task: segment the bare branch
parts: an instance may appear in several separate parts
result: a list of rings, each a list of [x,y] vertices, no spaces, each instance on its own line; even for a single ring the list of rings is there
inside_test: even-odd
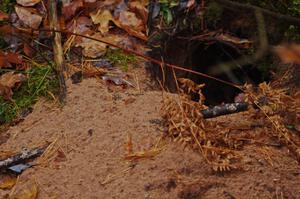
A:
[[[300,18],[290,16],[279,13],[273,12],[269,10],[261,8],[257,6],[250,5],[248,4],[235,2],[228,0],[214,0],[219,3],[223,6],[229,9],[234,10],[243,10],[252,11],[256,10],[261,12],[265,15],[275,18],[278,20],[284,21],[289,24],[291,25],[295,25],[300,26]]]

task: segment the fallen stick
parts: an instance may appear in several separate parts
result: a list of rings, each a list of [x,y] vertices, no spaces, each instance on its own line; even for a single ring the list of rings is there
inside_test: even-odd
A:
[[[243,102],[241,103],[230,103],[222,105],[215,106],[211,108],[205,109],[200,111],[205,119],[217,117],[223,115],[231,114],[240,112],[248,110],[248,103]]]
[[[24,150],[20,153],[7,158],[3,160],[0,160],[0,170],[5,169],[7,169],[12,166],[17,165],[21,163],[25,163],[27,160],[38,157],[38,156],[42,155],[42,154],[46,148],[46,146],[44,146],[40,148],[36,148],[31,150]]]
[[[56,67],[56,72],[59,80],[60,88],[59,99],[62,104],[66,103],[65,102],[66,94],[67,89],[64,77],[65,68],[63,51],[61,41],[61,33],[59,32],[52,32],[54,38],[53,41],[53,49],[54,59]],[[57,17],[57,5],[58,5],[56,0],[48,0],[48,5],[49,21],[50,29],[56,30],[60,30],[59,23]]]

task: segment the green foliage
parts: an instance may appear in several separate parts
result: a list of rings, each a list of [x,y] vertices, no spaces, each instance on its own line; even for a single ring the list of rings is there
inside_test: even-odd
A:
[[[22,84],[20,88],[14,91],[13,102],[9,102],[0,97],[0,116],[1,122],[9,122],[13,120],[17,116],[19,112],[31,106],[37,99],[37,97],[41,96],[50,97],[49,93],[56,94],[58,91],[59,86],[58,81],[55,75],[55,73],[51,66],[44,66],[42,67],[37,67],[33,68],[26,72],[27,74],[28,80]]]
[[[6,13],[10,13],[12,12],[14,7],[13,7],[16,2],[16,0],[0,0],[0,10]]]
[[[288,14],[294,16],[300,16],[300,0],[289,0],[285,1],[267,0],[234,0],[241,3],[245,3],[261,7],[262,8],[270,10],[275,12],[279,12],[283,14]]]
[[[209,3],[206,9],[205,14],[205,19],[209,25],[213,26],[213,28],[215,28],[219,20],[220,20],[223,13],[223,7],[218,4],[214,2],[210,3]]]
[[[290,25],[288,30],[285,32],[285,36],[287,40],[292,41],[298,41],[299,43],[300,39],[300,28],[292,25]]]
[[[178,6],[179,2],[178,0],[159,0],[159,1],[161,8],[161,15],[163,16],[164,20],[168,25],[172,23],[173,19],[172,8]]]
[[[167,7],[172,8],[178,5],[179,3],[179,1],[177,0],[159,0],[159,2],[162,6],[166,6]]]
[[[293,16],[300,16],[300,0],[292,0],[289,7],[288,8],[288,13],[292,15]]]
[[[118,49],[119,50],[109,50],[106,55],[106,58],[114,64],[114,65],[121,66],[121,67],[124,71],[128,71],[128,65],[137,62],[137,58],[134,55],[130,54],[125,54],[123,51]]]
[[[162,5],[161,10],[161,15],[163,16],[164,20],[168,25],[172,23],[173,19],[173,17],[171,9],[167,6]]]

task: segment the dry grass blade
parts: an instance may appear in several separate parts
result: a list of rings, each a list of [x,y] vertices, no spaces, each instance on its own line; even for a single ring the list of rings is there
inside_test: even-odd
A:
[[[59,148],[58,143],[57,145],[58,139],[57,137],[46,149],[44,152],[39,158],[37,162],[38,165],[45,165],[49,164],[49,162],[53,159]]]
[[[128,132],[127,136],[127,140],[125,144],[125,146],[127,153],[124,158],[125,160],[132,161],[137,161],[137,160],[153,158],[159,154],[163,150],[163,146],[160,146],[161,138],[161,136],[158,140],[154,147],[150,148],[151,149],[135,152],[134,153],[132,139],[131,133],[130,135]]]
[[[107,177],[101,182],[99,183],[102,185],[108,184],[109,183],[121,177],[131,170],[132,168],[133,167],[129,167],[125,169],[116,174],[112,175],[111,174],[107,175]]]
[[[159,154],[164,149],[162,148],[155,148],[145,151],[136,152],[131,154],[126,155],[124,158],[125,160],[134,161],[142,159],[145,159],[152,158]]]

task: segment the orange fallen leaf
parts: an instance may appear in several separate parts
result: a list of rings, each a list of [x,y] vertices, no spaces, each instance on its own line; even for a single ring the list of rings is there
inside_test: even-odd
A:
[[[32,58],[34,55],[34,50],[33,49],[29,44],[25,43],[24,42],[23,50],[25,54],[26,55],[30,58]]]
[[[3,175],[5,176],[0,176],[0,189],[10,189],[16,184],[17,180],[16,176],[10,175]]]
[[[106,52],[107,45],[103,43],[94,41],[83,37],[81,42],[76,44],[77,47],[82,47],[83,49],[82,53],[84,56],[94,58],[99,57],[105,54]],[[101,34],[100,33],[96,33],[90,36],[97,39],[101,39],[103,38]]]
[[[124,12],[120,12],[120,13],[116,20],[114,21],[117,26],[123,29],[131,35],[141,39],[143,40],[147,40],[147,36],[142,32],[145,31],[145,25],[141,19],[137,18],[136,14],[132,12],[128,11],[122,11]]]
[[[22,64],[23,62],[22,55],[21,57],[18,53],[10,52],[4,52],[0,50],[0,68],[5,68],[6,66],[6,68],[10,67],[10,64]]]
[[[67,25],[67,30],[70,32],[74,32],[79,34],[83,34],[85,35],[88,31],[88,33],[91,32],[91,28],[93,25],[92,20],[90,18],[83,16],[81,16],[79,17],[73,21],[69,22]]]
[[[14,72],[7,72],[9,73],[5,73],[1,76],[0,77],[0,96],[4,96],[2,97],[6,100],[11,100],[13,94],[12,90],[14,87],[18,87],[22,82],[26,80],[26,76],[22,74],[14,74]]]
[[[8,19],[9,18],[7,14],[1,11],[0,12],[0,21],[3,21]]]
[[[12,34],[21,33],[29,33],[31,35],[38,36],[38,32],[37,31],[33,31],[29,28],[25,29],[27,28],[20,28],[20,29],[7,24],[8,25],[1,25],[0,28],[0,32],[4,34],[9,34],[14,33]]]
[[[274,50],[274,51],[279,57],[283,63],[288,64],[300,64],[300,44],[297,44],[293,43],[291,44],[287,44],[275,47]]]
[[[6,72],[8,73],[4,73],[1,77],[0,75],[0,84],[4,86],[7,86],[11,88],[15,87],[16,85],[26,80],[26,76],[22,74],[14,74],[14,72]]]
[[[107,50],[108,46],[107,44],[92,40],[85,38],[84,38],[81,40],[83,41],[76,44],[77,47],[82,47],[83,49],[82,53],[83,53],[84,56],[94,58],[99,57],[105,54]],[[126,39],[123,35],[115,34],[110,34],[106,36],[102,36],[100,33],[96,33],[92,35],[91,36],[91,37],[113,44],[118,45],[122,45],[120,44],[124,41],[126,41]]]
[[[15,9],[16,13],[21,21],[26,25],[30,27],[30,28],[37,29],[40,25],[42,21],[42,16],[39,15],[35,9],[31,8],[27,8],[19,6],[15,6]]]
[[[148,16],[148,9],[146,7],[148,3],[147,2],[139,1],[130,1],[129,4],[129,8],[139,16],[142,20],[144,24],[147,24]]]
[[[38,194],[38,188],[37,184],[31,181],[26,181],[18,187],[16,188],[15,192],[11,195],[10,199],[36,199]],[[17,185],[18,186],[19,182]]]
[[[63,5],[62,10],[63,15],[67,18],[65,19],[69,19],[74,16],[79,9],[83,7],[83,0],[75,0],[65,5]]]
[[[110,11],[108,10],[101,10],[101,9],[94,13],[90,14],[92,20],[94,24],[100,24],[98,30],[103,34],[109,31],[109,23],[110,21],[114,22],[114,19]]]

